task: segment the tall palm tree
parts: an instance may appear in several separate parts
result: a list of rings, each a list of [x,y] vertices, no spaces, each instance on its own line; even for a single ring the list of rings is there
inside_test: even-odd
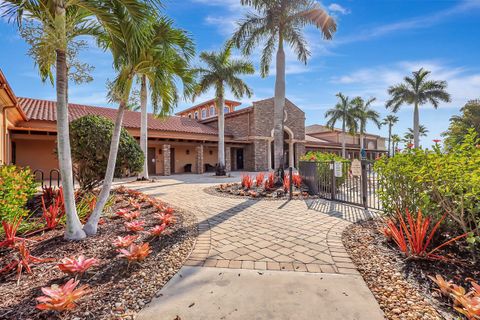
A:
[[[325,39],[331,40],[336,29],[336,24],[334,20],[316,1],[310,0],[241,0],[241,4],[251,6],[256,12],[250,12],[238,24],[238,28],[234,34],[232,40],[238,48],[243,48],[243,52],[248,55],[263,42],[262,54],[260,66],[263,78],[268,75],[273,54],[276,48],[276,73],[274,107],[274,165],[278,174],[283,170],[284,158],[283,148],[284,144],[284,113],[286,84],[285,83],[285,58],[284,45],[289,45],[296,52],[298,60],[306,64],[310,52],[307,47],[307,42],[302,32],[303,27],[311,25],[319,29]]]
[[[408,128],[408,130],[405,134],[404,137],[404,141],[406,142],[410,142],[410,144],[413,139],[414,141],[414,131],[412,128]],[[418,132],[420,137],[426,137],[429,130],[423,125],[419,125],[419,127]]]
[[[399,135],[395,134],[394,133],[391,137],[392,141],[392,155],[395,156],[397,148],[398,148],[398,142],[399,144],[402,140]]]
[[[153,108],[153,114],[157,116],[164,116],[174,109],[178,102],[179,96],[177,85],[178,79],[182,83],[184,96],[190,96],[194,90],[194,75],[189,65],[190,61],[195,54],[195,47],[193,42],[189,35],[186,31],[174,27],[172,20],[163,17],[153,22],[152,26],[146,26],[153,28],[155,34],[152,38],[150,43],[142,48],[141,60],[144,60],[145,68],[139,69],[137,74],[140,79],[140,101],[141,117],[140,144],[146,160],[148,156],[148,124],[147,101],[148,94],[147,85],[148,85]],[[142,172],[139,176],[140,179],[149,179],[148,162],[145,160]],[[167,69],[162,66],[166,61],[170,61],[170,68]]]
[[[97,31],[96,23],[100,24],[102,28],[111,32],[117,32],[112,27],[112,23],[115,19],[114,15],[109,9],[109,4],[114,3],[125,8],[126,14],[137,20],[146,15],[146,7],[138,1],[122,0],[110,0],[106,1],[88,0],[77,1],[73,0],[4,0],[1,7],[5,15],[14,18],[21,29],[23,19],[34,20],[43,25],[45,32],[45,40],[37,62],[43,80],[49,78],[53,81],[53,66],[55,70],[55,84],[57,97],[56,102],[57,126],[57,151],[62,184],[64,192],[67,227],[65,231],[65,239],[80,240],[86,237],[76,211],[74,192],[71,154],[69,134],[68,107],[68,78],[67,57],[68,43],[79,36],[92,34],[93,30]]]
[[[358,127],[356,122],[355,111],[355,106],[349,98],[341,93],[339,93],[336,95],[339,100],[335,107],[328,110],[325,114],[325,118],[329,119],[326,125],[333,130],[337,121],[342,121],[342,157],[346,159],[346,133],[348,128],[349,134],[354,134],[357,130]]]
[[[393,126],[399,121],[398,117],[392,114],[390,114],[385,117],[382,124],[387,125],[388,125],[388,156],[390,157],[392,153],[391,152],[391,146],[392,130]]]
[[[427,79],[431,72],[422,68],[417,71],[412,72],[412,77],[408,76],[404,78],[404,82],[393,86],[388,89],[388,92],[391,97],[391,99],[387,101],[386,106],[396,113],[403,104],[407,104],[414,105],[413,132],[414,147],[418,148],[420,145],[419,127],[420,123],[419,116],[419,106],[428,103],[432,104],[436,110],[440,102],[451,102],[450,94],[446,91],[447,85],[446,81],[427,80]]]
[[[216,104],[218,111],[218,134],[219,138],[218,149],[218,166],[216,171],[216,175],[225,175],[225,152],[224,129],[224,115],[225,89],[229,88],[235,98],[239,99],[245,96],[251,97],[252,91],[244,81],[238,76],[252,74],[255,72],[254,67],[251,62],[241,59],[232,59],[232,43],[227,43],[224,49],[218,52],[202,52],[200,56],[201,61],[207,66],[197,69],[199,77],[199,82],[196,93],[196,97],[212,88],[215,90]]]
[[[358,127],[360,138],[360,150],[364,150],[364,136],[366,132],[366,126],[368,121],[372,121],[380,130],[381,124],[380,119],[380,114],[374,110],[370,107],[373,102],[376,101],[376,98],[371,98],[365,101],[362,97],[357,97],[352,100],[354,107],[353,113],[355,117],[358,122]]]

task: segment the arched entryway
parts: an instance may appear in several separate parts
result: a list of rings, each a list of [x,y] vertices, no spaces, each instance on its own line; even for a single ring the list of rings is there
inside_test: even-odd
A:
[[[285,126],[284,129],[284,146],[283,150],[284,154],[284,169],[295,166],[295,148],[294,135],[291,129]],[[268,160],[268,164],[269,168],[274,169],[274,140],[273,135],[274,133],[272,129],[270,140],[269,138],[268,147],[268,153],[269,155]]]

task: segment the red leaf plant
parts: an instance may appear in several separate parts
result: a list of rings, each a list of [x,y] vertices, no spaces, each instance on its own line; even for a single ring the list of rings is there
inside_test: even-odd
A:
[[[14,246],[15,242],[19,240],[24,240],[23,238],[17,237],[16,236],[19,227],[21,222],[22,222],[22,218],[20,215],[19,217],[15,217],[11,222],[5,220],[1,222],[4,230],[5,238],[4,240],[0,242],[0,247],[10,247]]]
[[[418,211],[416,220],[415,220],[407,208],[406,213],[406,221],[400,213],[398,213],[399,227],[391,220],[387,220],[387,229],[390,230],[383,233],[386,234],[391,233],[393,239],[401,251],[408,257],[420,257],[434,259],[445,259],[444,257],[434,254],[438,250],[468,235],[468,233],[450,239],[429,251],[428,249],[430,244],[437,232],[439,227],[447,215],[443,215],[432,228],[431,225],[432,219],[429,217],[424,218],[421,210]]]
[[[63,188],[59,188],[56,196],[52,198],[51,203],[47,209],[46,202],[44,196],[42,196],[42,206],[43,212],[42,216],[45,218],[47,225],[47,229],[55,229],[58,225],[61,219],[65,215],[64,204]]]
[[[130,222],[125,222],[125,226],[127,231],[136,232],[145,230],[144,229],[144,221],[134,221]]]
[[[128,200],[129,206],[130,206],[137,210],[140,210],[141,209],[141,205],[138,203],[136,199],[129,198],[131,199]]]
[[[39,258],[31,255],[30,252],[25,243],[25,240],[24,240],[15,247],[16,251],[15,253],[15,257],[10,263],[0,270],[0,274],[7,273],[16,268],[17,277],[17,281],[19,281],[23,270],[25,269],[27,273],[31,274],[32,272],[30,264],[33,263],[40,263],[53,261],[55,259],[43,258]]]
[[[290,179],[288,175],[285,175],[283,181],[283,187],[285,192],[288,192],[289,189]]]
[[[78,256],[80,257],[74,258],[74,257],[62,259],[58,265],[58,267],[62,272],[73,275],[81,275],[87,271],[87,270],[93,266],[98,265],[99,260],[94,258],[90,258],[86,259],[83,255]]]
[[[125,209],[120,209],[114,213],[116,214],[116,215],[120,217],[122,217],[129,213],[129,210]]]
[[[292,177],[293,184],[298,188],[300,188],[302,183],[302,179],[300,175],[298,174],[294,174]]]
[[[139,262],[144,260],[151,252],[150,245],[147,243],[142,243],[138,245],[136,244],[132,244],[127,248],[129,249],[118,249],[117,252],[121,253],[117,256],[123,258],[124,258],[128,260],[129,264],[132,262]]]
[[[129,235],[122,237],[118,236],[112,243],[115,247],[120,248],[126,248],[132,244],[133,242],[139,238],[139,235]]]
[[[123,218],[127,220],[127,221],[131,221],[137,219],[140,215],[140,211],[133,211],[129,212],[123,215]]]
[[[247,175],[242,175],[242,179],[241,184],[243,188],[250,189],[253,185],[253,180],[251,176]]]
[[[166,226],[174,224],[176,221],[176,220],[173,214],[167,212],[167,210],[164,212],[162,212],[155,214],[155,218],[159,219],[162,223],[163,224],[168,225]]]
[[[158,237],[163,234],[167,226],[165,223],[160,224],[162,225],[157,225],[153,227],[153,228],[149,230],[149,235],[153,236],[154,237]]]
[[[265,174],[262,172],[261,172],[256,175],[255,183],[257,187],[262,187],[262,186],[264,183]]]
[[[270,172],[266,181],[265,182],[265,189],[269,190],[274,188],[275,184],[275,176],[273,172]]]
[[[87,285],[83,285],[76,289],[79,282],[74,280],[75,279],[70,279],[68,282],[61,286],[55,285],[50,286],[52,287],[42,287],[41,289],[44,295],[36,298],[37,301],[41,303],[36,306],[36,308],[42,310],[63,311],[70,310],[74,309],[77,305],[77,301],[85,295],[91,292]]]

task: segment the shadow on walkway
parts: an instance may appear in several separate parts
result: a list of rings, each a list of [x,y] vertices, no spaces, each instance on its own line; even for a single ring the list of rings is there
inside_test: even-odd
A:
[[[372,218],[379,217],[380,215],[378,211],[375,211],[366,209],[352,205],[347,204],[328,200],[324,199],[314,199],[310,200],[305,200],[306,204],[309,210],[313,210],[319,212],[351,222],[356,222],[362,220],[366,220]]]

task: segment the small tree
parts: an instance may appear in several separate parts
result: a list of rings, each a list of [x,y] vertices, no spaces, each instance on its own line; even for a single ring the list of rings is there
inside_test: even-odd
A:
[[[101,116],[89,115],[80,118],[71,122],[70,127],[70,135],[74,168],[74,174],[82,190],[89,191],[101,185],[105,176],[107,165],[111,140],[114,126],[113,122]],[[115,177],[134,175],[141,171],[144,161],[144,157],[140,147],[135,139],[124,129],[122,129],[115,171]]]

